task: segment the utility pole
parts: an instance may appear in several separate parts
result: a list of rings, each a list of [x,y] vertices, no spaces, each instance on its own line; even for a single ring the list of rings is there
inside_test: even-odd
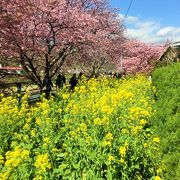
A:
[[[123,57],[121,52],[120,59],[120,71],[122,74],[123,70]]]

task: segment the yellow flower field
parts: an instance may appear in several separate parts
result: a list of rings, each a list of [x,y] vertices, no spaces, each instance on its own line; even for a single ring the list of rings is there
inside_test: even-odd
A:
[[[82,80],[72,93],[65,88],[59,92],[56,98],[40,102],[33,106],[29,107],[24,96],[21,107],[18,107],[17,100],[10,97],[1,99],[0,105],[0,179],[88,179],[97,179],[101,178],[108,179],[120,179],[124,180],[129,179],[160,179],[162,173],[157,169],[161,169],[161,153],[159,148],[160,138],[155,134],[151,128],[151,118],[154,112],[152,107],[154,102],[153,97],[153,88],[151,82],[145,77],[140,75],[136,77],[120,80],[102,77],[98,79]]]

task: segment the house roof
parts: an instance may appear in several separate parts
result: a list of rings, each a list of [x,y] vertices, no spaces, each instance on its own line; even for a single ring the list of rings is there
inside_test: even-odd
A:
[[[5,67],[0,67],[0,70],[23,70],[23,68],[21,67],[7,66]]]
[[[170,46],[174,48],[180,48],[180,42],[175,42],[170,45]]]

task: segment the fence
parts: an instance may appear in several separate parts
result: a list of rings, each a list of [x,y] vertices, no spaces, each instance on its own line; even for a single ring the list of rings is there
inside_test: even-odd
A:
[[[5,97],[10,96],[14,96],[18,98],[18,102],[20,103],[22,95],[26,93],[28,90],[30,93],[30,97],[28,101],[30,102],[37,101],[40,97],[40,91],[37,85],[33,84],[33,82],[14,82],[12,83],[0,83],[0,93],[2,93]]]

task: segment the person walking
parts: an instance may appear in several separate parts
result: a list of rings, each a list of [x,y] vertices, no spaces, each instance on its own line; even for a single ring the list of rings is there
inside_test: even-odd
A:
[[[64,87],[63,86],[65,83],[66,85],[66,79],[63,73],[61,75],[60,73],[57,77],[56,82],[56,89],[59,88],[59,89]]]
[[[81,80],[83,74],[84,73],[80,72],[78,78],[78,80]]]
[[[76,79],[76,74],[72,74],[74,75],[72,76],[69,82],[70,86],[70,90],[73,91],[78,82],[77,77]]]
[[[43,86],[45,86],[45,95],[46,99],[49,99],[50,95],[50,91],[52,90],[53,84],[50,77],[48,76],[50,75],[46,75],[43,82]]]

